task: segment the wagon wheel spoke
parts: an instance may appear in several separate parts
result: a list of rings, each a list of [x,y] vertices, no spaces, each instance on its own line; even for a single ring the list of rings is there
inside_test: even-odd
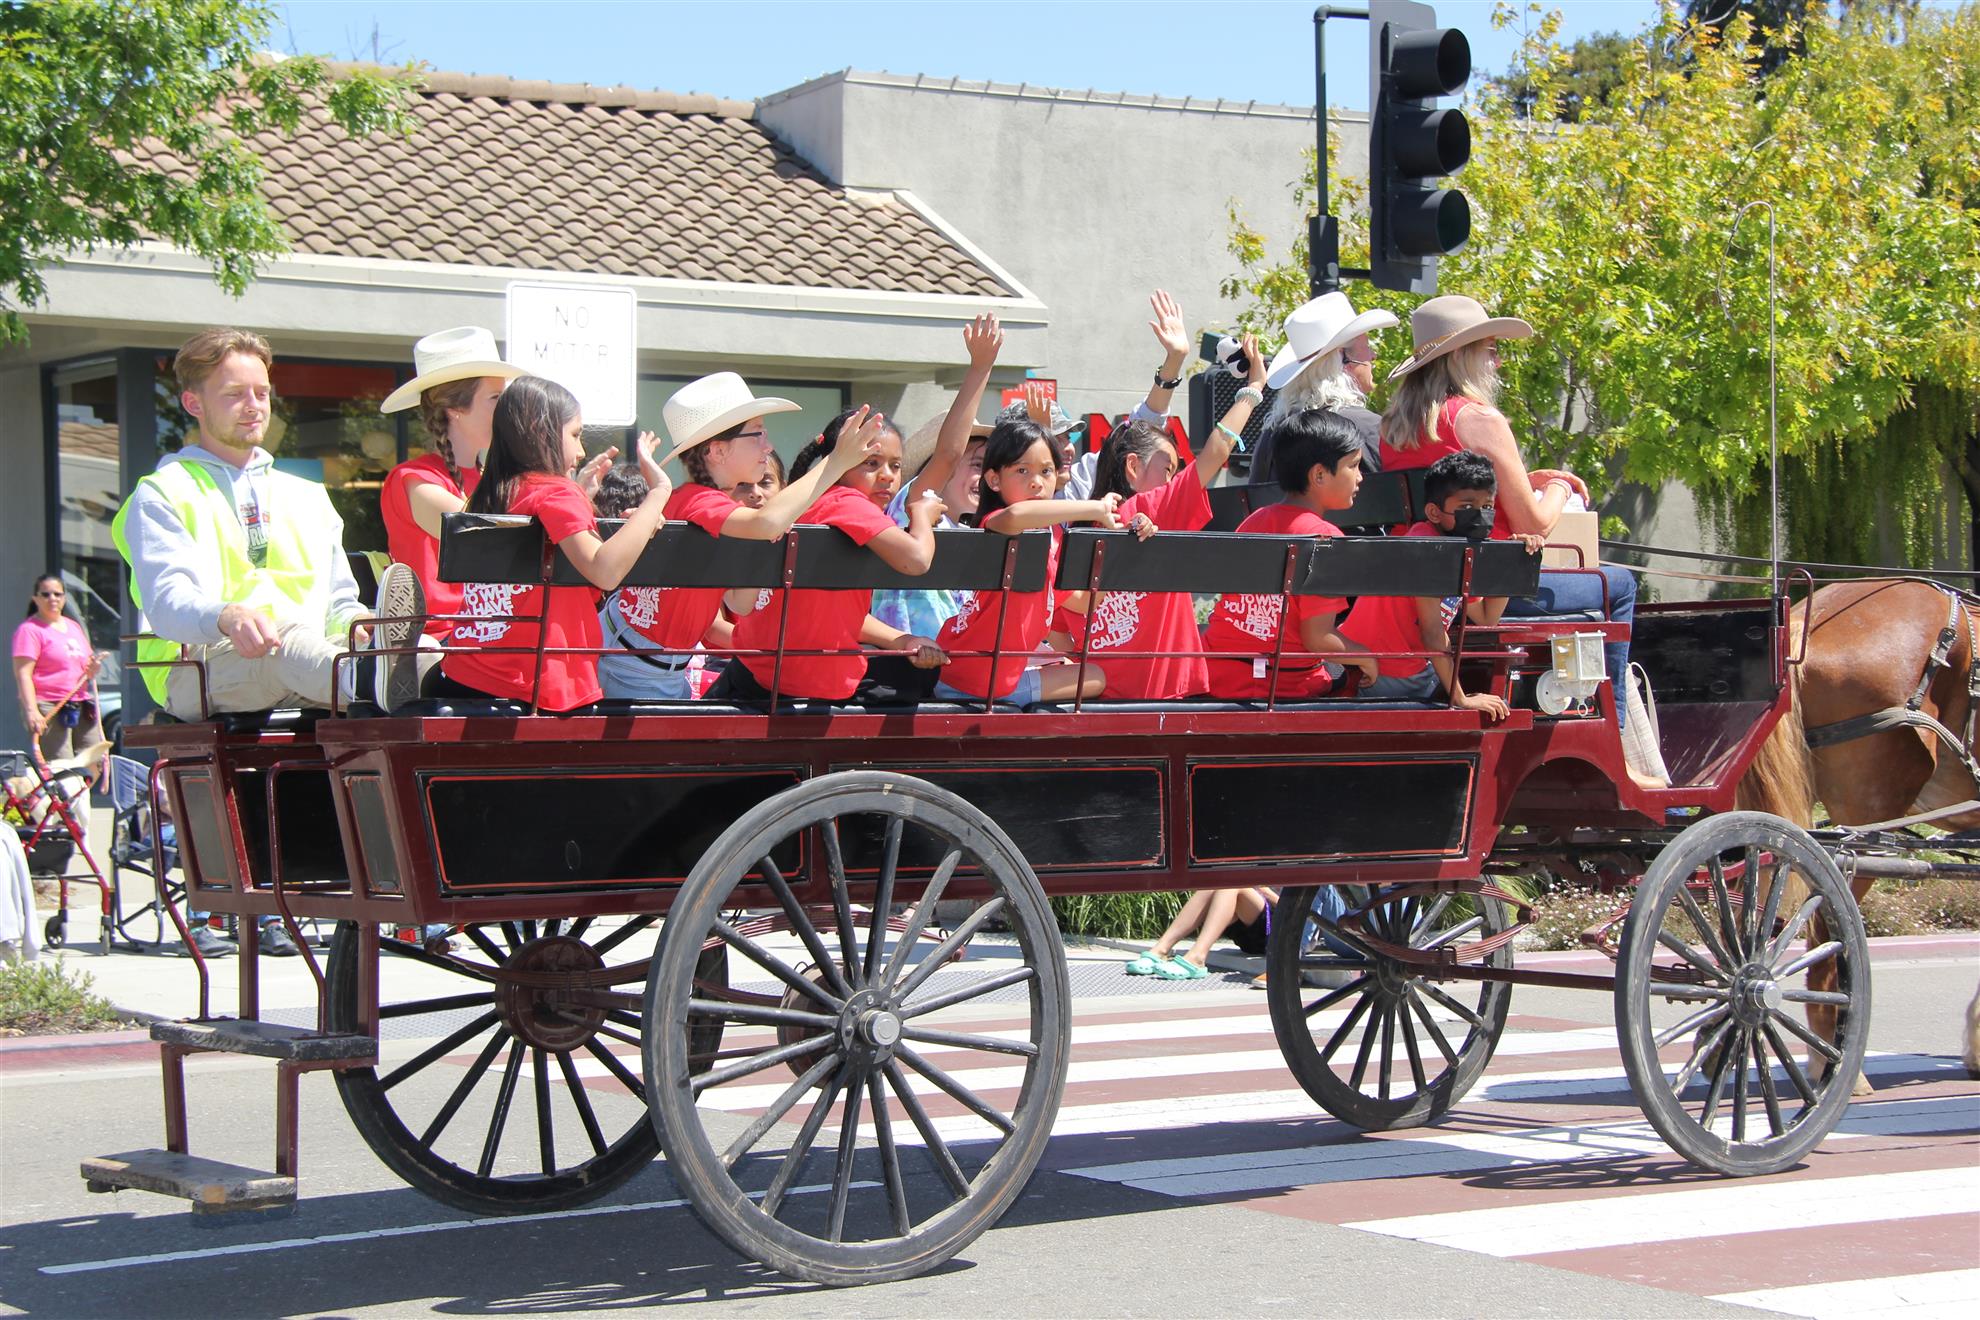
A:
[[[435,954],[422,947],[395,940],[380,940],[381,960],[386,955],[419,963],[463,977],[484,982],[495,983],[501,979],[499,966],[491,967],[446,954]]]
[[[984,1121],[1007,1135],[1015,1129],[1011,1119],[961,1083],[940,1067],[929,1062],[915,1051],[904,1046],[898,1049],[896,1057],[971,1111]]]
[[[1790,863],[1777,857],[1764,903],[1764,910],[1757,925],[1758,934],[1752,946],[1757,950],[1771,933],[1778,916],[1783,894],[1786,888],[1791,868]]]
[[[587,1091],[578,1075],[572,1054],[568,1051],[560,1051],[556,1055],[565,1084],[594,1155],[603,1156],[607,1150],[607,1144]]]
[[[1731,1013],[1730,1007],[1725,1005],[1711,1005],[1688,1016],[1677,1023],[1658,1032],[1654,1038],[1654,1042],[1660,1049],[1694,1031],[1703,1029]]]
[[[881,867],[876,885],[862,975],[865,983],[872,984],[879,970],[879,962],[885,943],[887,924],[891,907],[905,824],[905,818],[895,816],[888,820]]]
[[[1712,925],[1687,888],[1680,885],[1676,891],[1677,898],[1692,926],[1720,967],[1734,966],[1738,962],[1720,941]]]
[[[1427,1090],[1428,1082],[1408,1007],[1414,1000],[1405,1000],[1397,1005],[1394,1010],[1399,1022],[1411,1070],[1412,1081],[1417,1092]]]
[[[718,919],[712,928],[723,942],[794,990],[829,1010],[835,1011],[843,1006],[845,1000],[830,993],[806,977],[780,957],[726,922]],[[818,965],[828,969],[825,974],[828,981],[836,979],[836,974],[831,972],[828,963]]]
[[[836,1030],[839,1020],[834,1016],[774,1007],[691,998],[688,1002],[690,1015],[758,1025],[790,1025],[807,1027],[828,1032]]]
[[[1666,929],[1660,929],[1656,934],[1656,942],[1676,953],[1688,963],[1709,978],[1722,984],[1727,983],[1729,978],[1723,964],[1713,962],[1703,953],[1674,933]]]
[[[592,1040],[585,1043],[585,1048],[599,1062],[643,1104],[647,1098],[643,1081],[629,1069],[616,1054]]]
[[[554,1131],[554,1121],[550,1100],[548,1061],[544,1049],[532,1048],[533,1086],[537,1113],[539,1154],[542,1171],[546,1177],[554,1174],[557,1167]]]
[[[1030,1058],[1038,1056],[1039,1048],[1029,1040],[1017,1040],[1003,1037],[915,1028],[903,1029],[903,1038],[926,1044],[944,1045],[958,1048],[998,1053]]]
[[[512,1046],[509,1052],[495,1105],[493,1110],[477,1168],[478,1176],[485,1178],[490,1175],[514,1096],[520,1073],[523,1045],[518,1039]]]
[[[1449,1066],[1455,1066],[1459,1060],[1458,1052],[1452,1047],[1444,1033],[1432,1017],[1414,986],[1410,986],[1405,991],[1409,1004]]]
[[[1360,991],[1367,986],[1369,978],[1366,974],[1354,979],[1345,985],[1334,989],[1320,998],[1303,1006],[1303,1015],[1309,1018],[1331,1006],[1350,995]]]
[[[1785,951],[1800,933],[1803,928],[1821,907],[1823,900],[1821,894],[1813,894],[1805,901],[1794,916],[1768,947],[1764,960],[1770,966],[1777,964]]]
[[[1761,1094],[1771,1134],[1778,1137],[1784,1130],[1783,1118],[1779,1098],[1772,1074],[1772,1066],[1768,1059],[1761,1032],[1754,1032],[1751,1037],[1751,1051],[1756,1066]]]
[[[517,924],[512,921],[505,921],[498,924],[511,953],[520,949],[525,941]]]
[[[1793,1086],[1805,1105],[1813,1106],[1818,1098],[1813,1085],[1774,1025],[1770,1022],[1763,1025],[1762,1030],[1774,1055],[1779,1061]]]
[[[1707,860],[1714,901],[1718,916],[1719,930],[1725,948],[1737,958],[1744,953],[1740,943],[1737,924],[1732,912],[1730,894],[1722,855],[1715,852]]]
[[[915,903],[905,929],[898,940],[883,977],[884,983],[893,984],[907,962],[910,951],[914,948],[962,859],[962,850],[953,848],[947,851],[937,866],[920,900]]]
[[[387,1019],[451,1011],[491,1005],[494,1001],[494,991],[488,991],[398,1003],[379,1006],[380,1019]]]
[[[901,1015],[904,1019],[916,1017],[961,1003],[1007,987],[1036,980],[1036,971],[1028,966],[980,979],[956,990],[902,1006]]]
[[[571,926],[565,933],[568,938],[582,938],[594,923],[594,918],[587,916],[576,919]]]
[[[839,1136],[839,1141],[829,1213],[829,1240],[835,1243],[843,1241],[844,1222],[854,1174],[863,1078],[856,1077],[846,1086]]]
[[[1786,1028],[1830,1064],[1840,1063],[1842,1056],[1841,1051],[1829,1042],[1823,1039],[1794,1018],[1776,1010],[1770,1010],[1768,1017],[1769,1022]]]
[[[1426,952],[1437,950],[1453,943],[1481,928],[1483,924],[1483,918],[1473,916],[1422,944],[1420,950]]]
[[[1716,1061],[1712,1064],[1711,1079],[1698,1121],[1701,1128],[1710,1133],[1728,1082],[1735,1069],[1734,1060],[1741,1047],[1743,1033],[1736,1029],[1728,1033],[1730,1037],[1718,1051]]]
[[[1455,894],[1447,892],[1437,896],[1427,909],[1417,917],[1411,928],[1409,940],[1412,945],[1425,933],[1435,928],[1435,924],[1452,903]]]
[[[1749,843],[1744,852],[1744,876],[1741,896],[1742,948],[1749,958],[1760,950],[1760,874],[1761,864],[1759,848]]]
[[[698,1097],[710,1088],[757,1073],[781,1063],[796,1059],[829,1047],[833,1041],[831,1036],[819,1035],[763,1051],[742,1062],[693,1077],[690,1083],[693,1093]]]
[[[407,1078],[422,1071],[454,1051],[467,1041],[499,1021],[499,1014],[491,1010],[458,1029],[379,1079],[381,1090],[389,1091]]]
[[[1348,1083],[1349,1089],[1359,1091],[1373,1048],[1378,1036],[1380,1025],[1387,1015],[1385,1007],[1377,1003],[1363,1028],[1361,1042]],[[1375,1000],[1371,997],[1367,1002],[1374,1004]]]
[[[510,1038],[506,1028],[499,1028],[418,1139],[420,1144],[430,1149],[438,1142],[439,1138],[481,1078],[488,1071],[496,1055]]]
[[[1319,1053],[1320,1062],[1324,1065],[1330,1064],[1333,1055],[1350,1035],[1356,1025],[1374,1002],[1373,994],[1364,994],[1357,1001]]]
[[[1005,909],[1005,900],[1000,896],[990,900],[973,911],[943,940],[910,971],[893,992],[898,999],[907,1000],[921,984],[933,975],[985,925]]]
[[[593,953],[602,958],[634,935],[650,928],[659,918],[657,914],[649,914],[636,917],[623,923],[609,935],[592,945]]]
[[[762,1209],[765,1214],[775,1218],[785,1196],[805,1161],[829,1112],[843,1085],[843,1066],[832,1073],[821,1098],[815,1102],[787,1151],[762,1199]]]
[[[827,1073],[838,1067],[843,1061],[844,1055],[834,1051],[818,1061],[794,1080],[750,1126],[731,1143],[722,1156],[725,1165],[732,1169],[802,1097],[820,1084]]]
[[[1652,981],[1645,986],[1646,992],[1659,997],[1682,1000],[1691,999],[1703,999],[1718,1003],[1730,1003],[1731,992],[1723,988],[1671,982]]]
[[[1848,1006],[1850,999],[1848,994],[1840,992],[1795,989],[1783,991],[1780,995],[1784,1001],[1805,1004],[1836,1006]]]
[[[756,862],[756,869],[778,900],[790,929],[796,934],[826,981],[827,988],[842,999],[853,993],[843,973],[826,949],[817,928],[806,911],[798,902],[781,870],[769,856],[765,855]]]
[[[1733,1048],[1728,1054],[1727,1065],[1732,1081],[1732,1122],[1731,1139],[1736,1143],[1745,1142],[1748,1107],[1748,1087],[1746,1083],[1746,1063],[1751,1050],[1750,1033],[1742,1029],[1737,1033]]]
[[[1733,1021],[1729,1018],[1711,1029],[1709,1034],[1702,1032],[1695,1042],[1692,1054],[1676,1075],[1670,1081],[1670,1089],[1673,1094],[1682,1094],[1712,1050],[1732,1029]]]
[[[596,1035],[638,1048],[643,1041],[637,1031],[629,1032],[619,1028],[601,1024],[595,1028]]]
[[[856,989],[865,983],[858,969],[859,949],[849,903],[849,882],[843,855],[837,817],[822,822],[818,828],[827,865],[834,919],[840,944],[841,963],[847,983]]]
[[[467,938],[489,958],[495,965],[499,966],[506,961],[507,956],[481,926],[468,924],[463,931]]]
[[[1378,1075],[1378,1094],[1380,1099],[1389,1100],[1391,1090],[1391,1077],[1394,1061],[1395,1003],[1389,1002],[1383,1005],[1380,1026],[1380,1048],[1381,1056]]]
[[[1784,979],[1800,974],[1820,963],[1831,961],[1843,949],[1840,941],[1827,941],[1810,949],[1774,973],[1776,979]]]
[[[883,1068],[888,1084],[921,1137],[930,1161],[950,1191],[952,1202],[968,1195],[969,1184],[944,1138],[940,1135],[898,1064],[890,1060]]]
[[[906,1199],[905,1182],[900,1164],[891,1118],[885,1099],[881,1079],[877,1071],[867,1073],[866,1082],[868,1102],[873,1115],[877,1143],[880,1153],[884,1185],[895,1233],[903,1237],[911,1231],[912,1221]]]
[[[1475,1029],[1486,1032],[1491,1029],[1484,1019],[1475,1010],[1450,996],[1434,985],[1423,983],[1420,986],[1421,991],[1467,1022]]]

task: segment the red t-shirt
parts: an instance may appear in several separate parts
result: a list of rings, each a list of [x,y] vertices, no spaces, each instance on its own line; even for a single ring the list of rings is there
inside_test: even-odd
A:
[[[1094,607],[1088,652],[1103,669],[1107,680],[1103,697],[1117,699],[1171,700],[1206,692],[1207,671],[1201,654],[1137,659],[1107,654],[1122,651],[1200,652],[1203,642],[1196,626],[1193,599],[1189,593],[1103,592]],[[1124,500],[1116,512],[1124,526],[1144,512],[1162,531],[1197,531],[1209,524],[1211,512],[1206,490],[1191,463],[1162,486]],[[1057,625],[1071,636],[1075,649],[1085,635],[1085,621],[1079,616],[1062,611]]]
[[[1407,450],[1393,447],[1385,441],[1380,446],[1381,471],[1385,473],[1429,467],[1444,456],[1464,450],[1456,434],[1456,420],[1465,408],[1476,402],[1468,397],[1454,395],[1447,399],[1439,412],[1436,436],[1420,431],[1417,445]],[[1506,505],[1501,501],[1495,501],[1495,515],[1490,539],[1507,539],[1511,534]],[[1397,534],[1405,534],[1399,524],[1393,531]],[[1418,516],[1424,511],[1419,507],[1410,512]]]
[[[1044,589],[1036,592],[1009,592],[1007,605],[1002,592],[957,592],[958,612],[943,624],[938,639],[944,651],[953,657],[940,676],[948,685],[975,696],[1002,698],[1015,691],[1029,657],[1043,640],[1052,616],[1053,591],[1049,585],[1055,576],[1064,533],[1064,525],[1053,525]],[[990,652],[998,646],[998,618],[1003,620],[1001,651],[993,681]],[[982,655],[968,657],[957,652],[982,651]]]
[[[851,696],[865,673],[866,660],[859,650],[858,634],[871,606],[872,590],[792,590],[784,643],[786,650],[837,650],[845,654],[815,656],[785,655],[778,684],[780,694],[836,700]],[[799,523],[837,527],[862,547],[896,524],[881,507],[851,487],[837,486],[826,489],[800,518]],[[755,609],[736,623],[735,646],[739,651],[761,651],[762,655],[741,657],[741,662],[763,687],[771,688],[777,668],[778,629],[785,612],[780,589],[760,591]]]
[[[1358,597],[1353,610],[1339,628],[1340,635],[1360,648],[1371,652],[1424,650],[1425,646],[1418,624],[1416,597]],[[1385,676],[1408,677],[1421,671],[1429,661],[1423,658],[1394,657],[1377,659],[1378,673]],[[1408,536],[1439,536],[1439,530],[1426,521],[1412,524],[1406,532]],[[1447,610],[1445,621],[1447,627],[1455,610]]]
[[[409,503],[411,487],[421,484],[435,484],[465,503],[479,482],[479,468],[463,470],[458,481],[438,454],[429,453],[397,465],[387,474],[380,492],[381,512],[387,535],[387,550],[392,561],[410,566],[420,581],[428,615],[441,616],[461,613],[462,584],[443,582],[438,577],[439,539],[427,534],[415,520]],[[425,632],[441,639],[455,627],[454,623],[442,617],[428,621]]]
[[[1286,598],[1276,594],[1227,594],[1221,597],[1204,631],[1204,642],[1211,651],[1255,653],[1239,660],[1212,659],[1208,665],[1209,692],[1222,699],[1263,699],[1272,693],[1269,653],[1276,648]],[[1239,525],[1239,533],[1325,537],[1342,535],[1339,529],[1318,514],[1289,502],[1258,508]],[[1332,684],[1323,666],[1301,662],[1283,666],[1276,690],[1280,698],[1310,695],[1330,689]],[[1284,651],[1304,651],[1300,624],[1317,615],[1338,614],[1347,607],[1343,598],[1295,595],[1290,597],[1294,628],[1285,638]]]
[[[449,646],[524,648],[522,653],[461,652],[445,656],[442,670],[453,680],[495,696],[529,700],[535,671],[536,615],[543,607],[538,594],[547,589],[533,585],[464,583],[461,613],[474,618],[455,627]],[[560,544],[576,533],[596,530],[596,518],[589,500],[575,482],[563,477],[532,473],[521,480],[506,512],[536,517],[551,540]],[[596,593],[591,587],[552,587],[545,615],[545,646],[595,648],[601,645]],[[540,704],[545,711],[562,712],[600,700],[602,693],[597,677],[596,653],[579,655],[545,654],[541,673]]]
[[[625,587],[615,595],[620,615],[635,632],[659,649],[675,652],[691,651],[700,643],[722,607],[723,588],[683,588]],[[727,493],[695,482],[676,487],[663,508],[666,520],[690,522],[711,536],[720,536],[724,523],[740,505]]]

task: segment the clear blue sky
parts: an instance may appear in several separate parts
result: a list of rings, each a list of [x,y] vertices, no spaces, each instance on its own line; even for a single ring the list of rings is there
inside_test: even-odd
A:
[[[852,68],[1062,87],[1308,105],[1313,102],[1312,0],[1135,1],[925,0],[850,3],[713,0],[686,3],[490,0],[289,0],[279,6],[288,24],[274,34],[279,47],[343,58],[371,56],[375,23],[379,53],[391,62],[421,59],[437,69],[714,94],[749,100],[837,69]],[[1329,102],[1346,110],[1366,109],[1366,24],[1337,20],[1329,24]],[[1518,30],[1493,31],[1491,0],[1443,0],[1435,5],[1441,22],[1465,29],[1479,71],[1502,72],[1520,41]],[[1655,15],[1652,0],[1560,0],[1564,40],[1601,31],[1635,32]]]

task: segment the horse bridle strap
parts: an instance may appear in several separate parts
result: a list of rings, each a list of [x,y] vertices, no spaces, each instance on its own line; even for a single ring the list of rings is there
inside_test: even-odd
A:
[[[1812,750],[1903,728],[1928,730],[1957,757],[1975,784],[1980,784],[1980,765],[1972,750],[1977,717],[1980,713],[1980,625],[1969,610],[1968,706],[1964,739],[1920,709],[1935,675],[1950,662],[1951,648],[1957,640],[1962,602],[1959,593],[1948,592],[1949,616],[1926,661],[1921,678],[1905,706],[1889,708],[1826,725],[1805,728],[1805,744]]]

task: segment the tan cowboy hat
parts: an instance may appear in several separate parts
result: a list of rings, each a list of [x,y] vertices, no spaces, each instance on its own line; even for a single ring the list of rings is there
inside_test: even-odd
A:
[[[1443,295],[1425,301],[1410,316],[1415,353],[1389,374],[1388,379],[1394,380],[1441,356],[1484,339],[1524,339],[1535,334],[1529,322],[1513,317],[1491,317],[1476,300],[1464,295]]]
[[[526,374],[526,369],[501,361],[492,332],[480,327],[456,327],[426,335],[414,345],[416,376],[395,389],[380,406],[381,413],[393,413],[416,406],[425,390],[434,386],[467,379],[495,377],[510,381]]]
[[[1399,325],[1397,316],[1381,308],[1357,314],[1346,294],[1336,291],[1311,300],[1288,316],[1284,324],[1287,343],[1274,357],[1268,369],[1267,386],[1277,391],[1286,387],[1313,361],[1344,346],[1366,332]]]
[[[743,422],[768,415],[802,411],[797,403],[778,397],[755,397],[741,376],[733,372],[718,372],[691,382],[677,390],[663,407],[663,420],[673,447],[660,461],[664,464],[687,450]]]

